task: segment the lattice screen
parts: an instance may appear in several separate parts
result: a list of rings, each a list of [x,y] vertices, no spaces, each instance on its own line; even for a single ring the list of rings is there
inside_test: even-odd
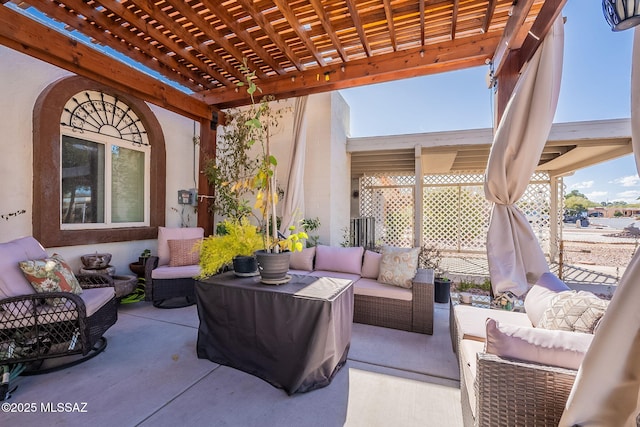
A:
[[[414,232],[414,194],[415,180],[414,176],[406,176],[377,175],[361,177],[360,184],[360,216],[375,217],[375,238],[377,246],[383,244],[404,247],[412,247]]]
[[[491,205],[485,198],[483,186],[484,171],[472,171],[457,174],[437,175],[428,175],[423,177],[423,244],[430,246],[434,245],[445,251],[456,252],[484,252]],[[382,244],[409,247],[413,245],[414,225],[414,176],[373,175],[360,178],[360,216],[372,216],[376,218],[376,242]],[[550,181],[547,173],[536,173],[522,198],[517,205],[526,215],[545,252],[549,252],[549,243]]]

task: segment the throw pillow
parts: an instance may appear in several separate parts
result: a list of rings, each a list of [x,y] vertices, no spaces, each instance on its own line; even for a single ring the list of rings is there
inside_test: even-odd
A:
[[[329,271],[347,273],[361,275],[362,263],[364,247],[337,247],[322,245],[318,245],[316,248],[315,269],[321,271]]]
[[[313,263],[316,251],[316,247],[309,247],[311,248],[306,248],[301,251],[292,252],[290,258],[290,269],[304,271],[313,271]]]
[[[577,370],[580,366],[593,338],[593,335],[575,333],[558,330],[554,331],[537,328],[503,324],[489,317],[486,322],[486,337],[485,352],[507,358]]]
[[[380,265],[380,272],[378,278],[378,282],[405,288],[411,288],[413,279],[417,272],[418,259],[420,248],[405,248],[383,247]]]
[[[190,266],[199,264],[200,246],[202,239],[198,238],[194,238],[192,239],[170,240],[167,241],[169,248],[170,257],[169,264],[170,267],[185,266]]]
[[[380,272],[380,263],[382,256],[380,253],[374,252],[367,249],[364,254],[364,259],[362,267],[362,277],[377,280]]]
[[[541,318],[539,324],[539,328],[572,331],[593,334],[606,310],[609,302],[601,299],[590,292],[582,291],[578,292],[572,291],[565,291],[557,294],[551,302],[551,306],[546,309]]]
[[[20,261],[19,266],[27,280],[38,293],[55,292],[71,292],[77,294],[81,294],[83,290],[80,285],[72,270],[60,255],[54,253],[52,256],[43,259]],[[47,302],[55,306],[64,304],[59,297]]]

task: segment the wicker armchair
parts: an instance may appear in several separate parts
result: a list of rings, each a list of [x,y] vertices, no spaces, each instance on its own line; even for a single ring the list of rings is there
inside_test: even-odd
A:
[[[79,295],[70,292],[28,293],[15,295],[31,287],[19,271],[18,262],[28,259],[40,259],[48,256],[41,245],[32,237],[28,237],[1,244],[0,281],[4,285],[0,291],[0,365],[25,364],[28,370],[34,371],[38,369],[44,360],[73,355],[85,355],[82,359],[74,359],[70,362],[57,368],[79,363],[100,353],[106,346],[107,342],[103,335],[117,320],[117,303],[112,281],[108,276],[94,275],[76,275],[84,292]]]
[[[154,306],[161,308],[177,308],[195,304],[195,281],[194,277],[198,275],[200,270],[198,265],[183,265],[175,267],[170,266],[171,254],[169,244],[170,240],[202,239],[204,235],[204,228],[174,228],[158,227],[158,256],[152,256],[147,260],[145,268],[145,300],[153,302]]]
[[[354,294],[354,322],[428,334],[433,334],[434,298],[434,277],[433,270],[419,269],[413,281],[411,301]]]

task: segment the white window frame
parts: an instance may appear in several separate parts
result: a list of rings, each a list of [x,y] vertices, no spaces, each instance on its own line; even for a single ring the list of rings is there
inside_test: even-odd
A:
[[[60,224],[61,230],[107,229],[114,228],[120,228],[149,226],[150,222],[150,178],[151,148],[147,141],[143,144],[135,144],[128,140],[112,137],[108,135],[89,132],[81,132],[69,126],[61,125],[61,134],[59,147],[60,151],[60,161],[62,165],[62,140],[64,136],[80,139],[95,143],[101,144],[105,146],[105,180],[104,223],[62,223],[62,215],[60,215]],[[111,214],[112,200],[112,175],[111,171],[112,151],[112,146],[116,146],[144,153],[144,194],[143,198],[144,206],[144,221],[140,222],[124,222],[113,223]],[[63,208],[62,187],[62,168],[60,168],[59,184],[60,188],[60,193],[59,208],[61,213]],[[146,139],[146,133],[142,138]]]

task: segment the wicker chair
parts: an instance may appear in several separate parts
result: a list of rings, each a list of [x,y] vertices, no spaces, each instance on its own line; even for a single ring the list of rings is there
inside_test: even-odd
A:
[[[354,294],[354,322],[433,335],[434,297],[434,279],[433,270],[419,269],[413,281],[411,301]]]
[[[195,278],[199,273],[199,265],[191,265],[174,267],[170,266],[171,255],[168,240],[178,240],[204,238],[204,228],[176,228],[158,227],[158,256],[152,256],[147,260],[145,268],[145,300],[153,302],[153,305],[159,308],[178,308],[195,304]]]
[[[0,244],[0,365],[26,364],[28,372],[38,371],[44,360],[73,355],[84,355],[81,359],[73,358],[67,363],[56,368],[66,367],[94,357],[106,347],[107,342],[103,335],[117,320],[117,303],[112,281],[108,276],[94,275],[76,275],[84,292],[79,295],[69,292],[36,293],[19,269],[18,262],[30,259],[41,259],[47,257],[45,250],[32,236]]]

